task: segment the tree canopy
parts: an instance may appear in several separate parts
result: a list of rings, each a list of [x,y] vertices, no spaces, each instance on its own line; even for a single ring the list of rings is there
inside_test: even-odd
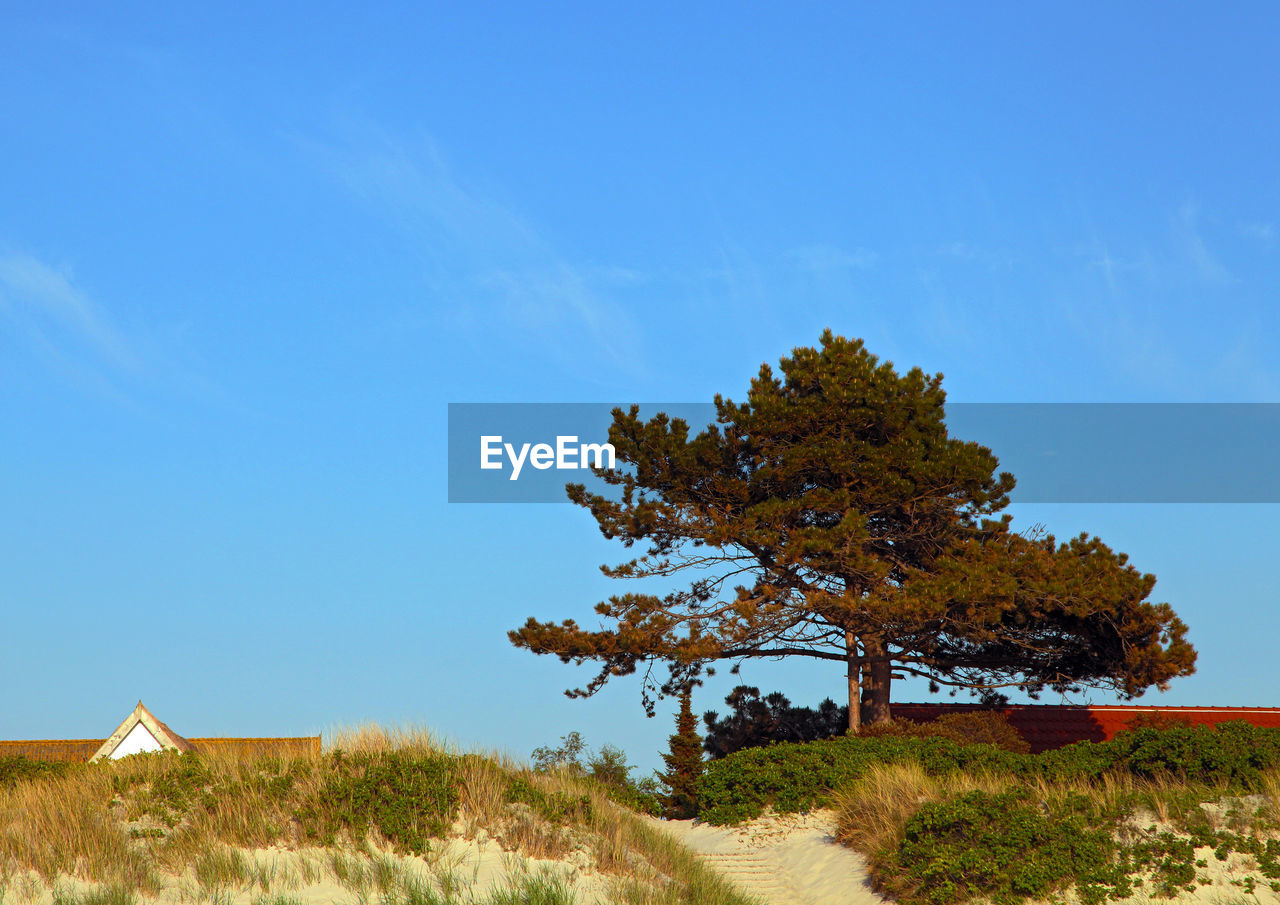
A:
[[[688,579],[687,585],[663,594],[627,592],[596,605],[599,628],[531,619],[509,637],[518,646],[572,663],[598,662],[599,674],[570,696],[593,694],[611,677],[645,670],[643,700],[652,714],[654,693],[673,694],[714,661],[799,656],[839,662],[845,667],[851,731],[865,721],[888,720],[892,678],[910,675],[989,697],[1014,687],[1032,694],[1103,686],[1128,699],[1194,671],[1195,652],[1185,638],[1186,628],[1167,604],[1146,601],[1156,582],[1096,538],[1083,534],[1064,543],[1038,532],[1018,533],[1004,514],[1014,482],[987,447],[948,436],[941,376],[914,368],[902,375],[867,351],[861,340],[840,338],[827,330],[817,348],[800,347],[780,363],[781,376],[764,364],[741,403],[716,395],[717,422],[694,435],[685,421],[662,414],[642,420],[636,407],[615,410],[609,434],[620,469],[596,471],[616,492],[595,494],[580,484],[567,486],[571,501],[590,510],[604,536],[643,550],[634,559],[601,569],[613,579]],[[651,675],[658,662],[669,666],[670,677],[660,683]]]

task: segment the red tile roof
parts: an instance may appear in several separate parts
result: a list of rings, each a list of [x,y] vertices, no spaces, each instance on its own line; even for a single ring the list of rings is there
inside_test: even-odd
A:
[[[1122,705],[1011,705],[1000,710],[1027,741],[1034,753],[1084,740],[1103,741],[1128,728],[1131,721],[1141,715],[1155,716],[1193,726],[1204,725],[1211,726],[1234,720],[1243,720],[1259,727],[1280,729],[1280,708],[1246,707],[1177,707]],[[925,723],[947,713],[961,713],[988,709],[977,704],[906,703],[890,705],[892,716]]]
[[[202,754],[227,754],[234,757],[305,757],[318,756],[321,751],[321,736],[305,737],[255,738],[220,737],[186,739],[192,750]],[[0,758],[20,756],[35,760],[76,763],[86,762],[105,742],[101,739],[88,740],[0,740]]]

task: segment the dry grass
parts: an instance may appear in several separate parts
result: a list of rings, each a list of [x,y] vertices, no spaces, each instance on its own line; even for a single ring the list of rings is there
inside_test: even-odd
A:
[[[837,841],[865,854],[897,848],[907,821],[923,805],[974,790],[1000,792],[1011,784],[1010,778],[986,774],[955,773],[942,776],[929,776],[918,763],[877,765],[857,782],[839,793],[834,802],[836,813]]]
[[[616,901],[640,905],[687,903],[746,905],[746,900],[677,843],[610,801],[602,788],[565,774],[537,774],[502,756],[458,753],[428,731],[367,726],[333,733],[328,753],[318,757],[253,759],[225,751],[198,756],[148,755],[87,766],[60,777],[26,782],[0,791],[0,903],[35,897],[38,890],[18,879],[34,870],[45,895],[56,890],[59,905],[127,905],[139,897],[224,902],[248,894],[256,905],[286,905],[293,891],[330,878],[359,901],[384,905],[427,905],[471,902],[471,877],[436,844],[413,863],[430,871],[429,883],[409,870],[376,831],[362,839],[341,838],[321,856],[313,855],[299,822],[299,806],[338,807],[321,794],[336,774],[334,751],[375,758],[393,752],[451,757],[459,781],[458,808],[452,834],[478,844],[495,844],[512,853],[510,883],[476,902],[570,901],[564,877],[518,870],[529,859],[563,859],[569,876],[580,872],[608,879]]]
[[[456,747],[425,727],[414,725],[401,725],[386,727],[371,722],[352,727],[343,725],[327,732],[326,750],[341,750],[350,754],[364,753],[373,754],[395,751],[415,751],[460,754]]]
[[[60,876],[80,875],[105,884],[122,884],[128,888],[151,892],[159,888],[153,864],[131,842],[107,808],[113,796],[111,773],[105,770],[87,770],[67,777],[36,780],[0,793],[0,863],[8,870],[35,870],[51,887]]]
[[[1280,826],[1280,771],[1272,770],[1263,773],[1260,790],[1267,800],[1267,804],[1264,810],[1264,816],[1274,823]]]

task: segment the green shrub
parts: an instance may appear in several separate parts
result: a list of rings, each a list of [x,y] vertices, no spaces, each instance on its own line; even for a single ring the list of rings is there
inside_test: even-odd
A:
[[[702,819],[710,823],[731,823],[759,816],[766,806],[785,813],[829,803],[832,793],[878,764],[915,762],[933,777],[959,771],[996,774],[1007,791],[971,791],[914,807],[900,833],[869,854],[879,884],[906,905],[952,905],[979,897],[1001,905],[1033,898],[1053,898],[1072,884],[1084,905],[1131,895],[1135,884],[1150,880],[1149,895],[1173,896],[1211,881],[1197,871],[1196,848],[1210,848],[1219,861],[1238,851],[1252,856],[1263,882],[1280,883],[1280,840],[1266,837],[1276,824],[1253,803],[1230,796],[1265,790],[1268,774],[1280,768],[1280,730],[1260,729],[1245,723],[1229,723],[1216,727],[1138,728],[1101,743],[1083,742],[1037,755],[1012,752],[984,744],[963,744],[909,730],[801,744],[782,744],[740,751],[709,763],[699,788]],[[1176,832],[1138,831],[1121,845],[1114,834],[1120,819],[1156,804],[1173,815]],[[1111,779],[1124,777],[1173,783],[1150,790],[1139,785],[1117,795]],[[1227,809],[1224,829],[1198,805],[1210,800]],[[1258,881],[1249,877],[1245,887],[1252,889]]]
[[[450,828],[458,809],[460,776],[453,758],[445,754],[392,751],[378,754],[363,754],[347,757],[338,752],[333,753],[332,776],[314,798],[299,809],[297,815],[306,836],[327,845],[334,845],[340,832],[344,832],[354,841],[360,841],[374,827],[398,850],[421,854],[427,850],[430,838],[442,838]]]
[[[508,802],[526,804],[536,814],[549,822],[562,825],[572,823],[582,824],[590,821],[592,810],[590,795],[573,795],[556,792],[546,792],[523,777],[514,776],[509,781],[504,798]]]
[[[68,763],[40,761],[19,755],[0,757],[0,789],[9,788],[21,782],[40,778],[61,776],[77,766]]]
[[[1208,727],[1147,728],[1122,733],[1105,742],[1082,742],[1034,755],[1003,750],[987,744],[966,744],[935,736],[895,735],[852,736],[807,743],[783,743],[741,750],[709,762],[699,785],[700,819],[715,824],[734,823],[759,816],[767,806],[781,812],[806,810],[825,803],[832,791],[862,775],[870,764],[915,761],[934,776],[960,769],[1058,781],[1095,781],[1108,774],[1126,774],[1140,778],[1166,778],[1237,792],[1260,791],[1265,771],[1280,769],[1280,730],[1259,728],[1239,721]]]
[[[1022,790],[996,794],[974,791],[940,803],[925,805],[908,821],[896,858],[897,871],[887,876],[886,889],[904,902],[949,905],[984,896],[999,905],[1045,896],[1076,883],[1085,902],[1098,902],[1110,895],[1121,898],[1132,891],[1124,869],[1116,865],[1117,848],[1110,827],[1088,826],[1085,815],[1068,806],[1065,813],[1049,814]]]
[[[825,802],[832,791],[862,776],[872,764],[918,762],[931,774],[940,774],[959,769],[1008,772],[1016,775],[1028,772],[1028,756],[1011,753],[986,745],[961,745],[952,740],[935,737],[886,737],[850,737],[797,744],[781,743],[762,748],[745,749],[709,762],[698,786],[701,820],[715,824],[728,824],[758,817],[767,806],[784,813],[808,810]]]
[[[960,744],[988,744],[1010,752],[1025,753],[1029,752],[1029,745],[1016,729],[1010,724],[1006,715],[1000,711],[981,710],[969,712],[947,713],[927,723],[898,718],[864,727],[859,737],[868,738],[894,736],[947,738]]]
[[[596,752],[590,751],[581,733],[573,730],[561,738],[561,745],[557,747],[546,746],[535,748],[532,753],[533,767],[535,773],[565,772],[576,778],[597,782],[611,800],[629,809],[656,816],[662,812],[662,797],[657,781],[651,778],[634,779],[631,774],[635,767],[627,763],[627,755],[621,748],[606,743]]]

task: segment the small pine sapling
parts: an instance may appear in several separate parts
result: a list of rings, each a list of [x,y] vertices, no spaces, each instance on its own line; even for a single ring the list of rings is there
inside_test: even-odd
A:
[[[697,731],[697,721],[691,706],[691,685],[686,685],[680,692],[680,706],[676,722],[676,733],[669,738],[669,752],[662,755],[667,769],[661,778],[668,790],[664,800],[665,816],[672,819],[687,819],[695,816],[697,812],[697,782],[703,772],[702,740]]]

